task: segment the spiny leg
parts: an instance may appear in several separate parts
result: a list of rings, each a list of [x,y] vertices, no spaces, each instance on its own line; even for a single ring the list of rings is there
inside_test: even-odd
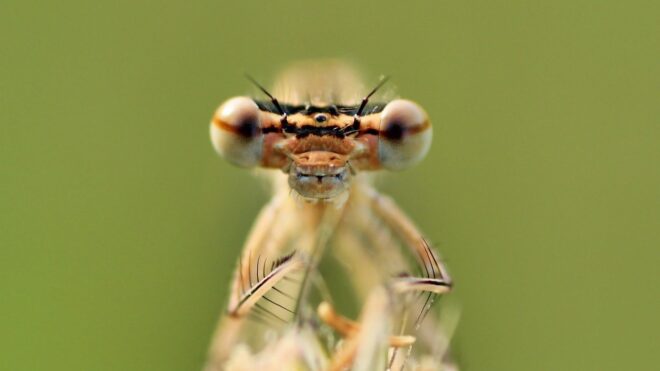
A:
[[[240,299],[241,292],[245,290],[246,282],[251,278],[249,264],[242,264],[246,261],[250,262],[252,254],[256,258],[267,250],[275,249],[272,244],[278,244],[277,248],[282,245],[286,239],[288,230],[285,225],[281,225],[282,218],[278,218],[283,212],[286,205],[286,195],[279,193],[269,203],[262,208],[248,236],[239,259],[239,264],[234,272],[234,275],[231,286],[231,293],[229,301],[229,307],[235,306]],[[278,238],[271,237],[274,232]],[[277,224],[278,228],[274,228]]]
[[[241,336],[244,323],[246,318],[271,327],[290,322],[292,318],[286,318],[286,316],[293,317],[294,313],[292,306],[296,298],[290,295],[284,287],[278,289],[276,285],[287,285],[289,279],[296,281],[292,277],[296,272],[300,272],[305,265],[300,255],[294,252],[270,263],[257,264],[255,260],[241,263],[255,267],[248,272],[257,278],[244,283],[245,287],[241,289],[240,298],[236,303],[229,306],[227,310],[227,315],[223,318],[213,341],[206,370],[220,370],[224,362],[231,356],[231,352],[239,342],[246,340]],[[288,300],[288,304],[281,304],[282,300]],[[298,281],[292,285],[298,285]]]
[[[395,292],[403,294],[413,292],[420,293],[424,298],[424,302],[420,310],[415,317],[413,327],[418,328],[429,312],[435,296],[450,291],[452,286],[452,282],[447,270],[420,231],[410,219],[396,204],[391,198],[382,195],[373,189],[368,188],[366,193],[371,200],[370,207],[374,214],[383,220],[403,242],[417,259],[421,267],[422,276],[403,275],[392,280],[391,286]],[[398,349],[395,348],[390,361],[390,367],[396,362],[403,367],[404,358],[397,359]]]
[[[386,196],[379,193],[373,189],[369,189],[369,194],[372,201],[371,206],[373,211],[387,223],[402,239],[411,250],[416,253],[423,265],[436,276],[450,285],[451,280],[444,266],[437,257],[437,253],[430,247],[420,230],[412,221],[396,204],[391,197]]]
[[[382,197],[368,187],[366,192],[358,192],[351,200],[351,205],[343,220],[334,251],[347,268],[354,286],[361,297],[366,297],[371,290],[381,284],[386,283],[391,290],[391,294],[398,294],[394,299],[393,315],[402,320],[392,330],[402,336],[413,327],[417,328],[429,311],[433,298],[438,294],[449,291],[450,283],[446,270],[414,224],[393,203],[380,207],[373,208],[377,197]],[[432,338],[437,335],[432,329],[439,328],[434,318],[428,318],[428,328],[417,329],[423,341],[423,346],[435,349],[435,342]],[[390,349],[391,356],[389,365],[391,369],[401,369],[408,354],[393,345]],[[418,277],[413,277],[409,260],[400,248],[401,243],[405,244],[419,263],[423,273]],[[414,292],[420,301],[412,302]],[[421,303],[421,310],[413,309],[412,304],[418,307]],[[444,351],[432,354],[444,354]],[[427,336],[429,332],[434,336]]]
[[[395,279],[393,286],[399,292],[415,291],[428,292],[434,294],[441,294],[451,290],[452,282],[446,268],[421,232],[405,213],[401,210],[391,198],[380,194],[371,188],[369,194],[372,200],[371,208],[401,239],[416,257],[421,266],[423,273],[423,277],[406,276]]]
[[[406,252],[400,248],[401,239],[394,235],[392,230],[371,208],[372,199],[362,190],[360,185],[351,196],[348,207],[334,238],[333,254],[346,270],[346,274],[351,277],[350,282],[361,301],[365,299],[373,288],[386,282],[404,272],[411,272],[411,266]]]
[[[224,315],[217,327],[211,343],[206,370],[220,370],[222,364],[228,357],[240,334],[245,322],[246,315],[252,308],[256,308],[257,301],[261,296],[295,268],[299,264],[297,259],[281,259],[268,261],[266,257],[270,254],[262,256],[262,252],[279,252],[288,241],[289,228],[284,224],[279,228],[274,228],[278,223],[278,218],[286,204],[286,195],[279,194],[263,207],[258,216],[244,245],[243,251],[234,275],[230,288],[231,292],[227,310],[229,315]],[[264,318],[268,314],[260,313],[257,308],[251,318],[257,321],[271,322],[269,318]],[[260,281],[262,286],[254,288]],[[272,236],[275,231],[277,236]]]

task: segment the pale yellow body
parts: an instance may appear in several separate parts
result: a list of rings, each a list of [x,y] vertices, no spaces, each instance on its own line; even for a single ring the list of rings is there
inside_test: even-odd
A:
[[[425,365],[438,370],[445,362],[447,344],[446,333],[432,316],[427,317],[433,297],[451,290],[451,281],[445,268],[420,231],[390,198],[380,195],[371,185],[369,172],[382,168],[398,169],[419,161],[429,148],[431,135],[430,124],[423,110],[410,101],[394,100],[363,115],[360,107],[353,116],[345,112],[366,96],[356,73],[343,63],[334,61],[286,70],[275,85],[272,107],[244,98],[230,100],[218,109],[211,125],[211,136],[218,152],[240,166],[260,166],[273,183],[273,198],[261,211],[245,244],[233,281],[226,315],[221,321],[212,343],[207,370],[269,368],[278,365],[284,369],[342,369],[373,370]],[[336,312],[332,306],[333,297],[351,295],[362,309],[359,322],[355,322]],[[342,272],[326,278],[317,268],[330,255],[339,262]],[[352,292],[330,292],[326,279],[342,279],[352,288]],[[283,109],[276,99],[287,102]],[[363,109],[372,91],[362,103]],[[338,343],[336,336],[346,338]]]

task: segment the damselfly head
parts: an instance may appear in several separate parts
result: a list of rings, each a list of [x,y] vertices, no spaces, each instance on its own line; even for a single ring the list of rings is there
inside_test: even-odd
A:
[[[211,139],[218,153],[234,164],[245,167],[260,167],[281,170],[287,174],[289,187],[305,198],[314,199],[329,199],[337,196],[348,190],[352,177],[359,172],[383,169],[394,170],[404,169],[420,161],[425,155],[430,147],[432,131],[428,117],[422,108],[411,101],[398,99],[387,102],[374,102],[370,99],[384,81],[360,99],[347,102],[342,97],[333,102],[330,98],[350,96],[337,89],[352,89],[336,82],[346,80],[347,71],[333,67],[324,72],[318,69],[303,71],[294,77],[289,85],[281,79],[278,85],[290,96],[277,97],[256,83],[269,100],[261,100],[244,97],[232,98],[221,105],[213,117],[211,124]],[[309,99],[301,100],[306,94]]]

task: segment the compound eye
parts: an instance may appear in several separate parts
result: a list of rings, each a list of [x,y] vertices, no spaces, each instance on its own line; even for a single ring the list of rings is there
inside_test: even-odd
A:
[[[392,101],[386,105],[381,114],[378,154],[382,167],[391,170],[400,170],[416,164],[426,155],[430,147],[432,136],[432,129],[426,113],[420,106],[413,102],[401,99]]]
[[[246,167],[253,167],[261,163],[263,138],[259,116],[260,112],[258,107],[252,99],[245,97],[235,97],[225,102],[216,110],[211,123],[210,131],[212,144],[217,152],[228,161],[236,165]]]

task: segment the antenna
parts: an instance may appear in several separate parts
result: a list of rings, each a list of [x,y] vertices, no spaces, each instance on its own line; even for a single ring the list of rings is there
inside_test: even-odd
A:
[[[286,114],[280,105],[277,99],[272,95],[260,84],[256,81],[253,77],[246,73],[245,77],[259,89],[266,95],[268,96],[280,115],[284,116],[283,120],[286,121]]]
[[[368,95],[363,98],[358,110],[355,115],[355,120],[359,121],[357,118],[361,116],[363,111],[367,104],[371,96],[377,92],[389,79],[391,77],[387,76],[383,76],[380,81],[373,89]]]

